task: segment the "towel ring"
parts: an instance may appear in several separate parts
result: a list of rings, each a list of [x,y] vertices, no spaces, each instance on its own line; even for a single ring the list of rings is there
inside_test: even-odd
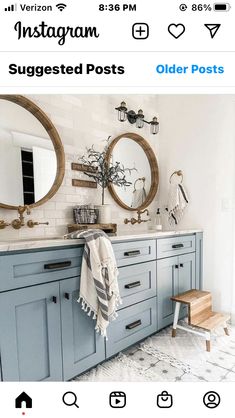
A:
[[[181,182],[180,183],[184,182],[183,181],[183,174],[182,170],[176,170],[178,171],[174,171],[171,175],[169,181],[171,184],[171,180],[174,175],[176,175],[180,177],[181,177]]]
[[[145,179],[146,181],[145,177],[140,178],[136,179],[136,181],[134,183],[134,191],[136,191],[136,183],[139,181],[143,181],[143,188],[145,185]]]

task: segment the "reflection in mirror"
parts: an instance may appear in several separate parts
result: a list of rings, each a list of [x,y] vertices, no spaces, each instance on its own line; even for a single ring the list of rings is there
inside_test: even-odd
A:
[[[136,209],[143,205],[149,193],[151,185],[151,171],[149,162],[147,157],[142,147],[136,142],[129,138],[123,137],[118,142],[114,148],[112,154],[113,161],[118,161],[125,167],[135,167],[135,170],[129,171],[131,172],[126,171],[126,178],[128,182],[131,182],[131,186],[124,188],[114,186],[114,189],[118,197],[126,206]]]
[[[6,205],[16,206],[33,204],[43,198],[50,190],[56,178],[57,166],[57,162],[56,155],[53,144],[47,132],[40,122],[28,111],[22,107],[9,101],[4,100],[0,100],[0,202]]]
[[[133,133],[125,133],[113,139],[108,148],[107,155],[107,161],[118,161],[123,167],[127,167],[133,169],[125,172],[127,181],[128,181],[132,184],[128,187],[124,188],[116,187],[111,182],[108,186],[111,195],[116,202],[123,208],[132,211],[145,209],[151,204],[158,190],[159,178],[159,173],[157,160],[154,152],[149,143],[144,138],[137,134]]]

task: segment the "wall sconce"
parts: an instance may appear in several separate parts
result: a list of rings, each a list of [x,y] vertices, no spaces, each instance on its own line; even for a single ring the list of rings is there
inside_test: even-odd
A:
[[[114,109],[118,111],[118,119],[120,122],[124,122],[127,120],[132,124],[136,123],[136,127],[140,129],[144,127],[144,123],[146,123],[150,125],[150,130],[151,134],[156,135],[159,131],[159,123],[157,117],[153,117],[152,121],[147,121],[143,118],[145,118],[143,111],[144,110],[139,109],[137,114],[135,111],[131,110],[128,111],[127,107],[125,102],[123,100],[120,105],[120,106]]]

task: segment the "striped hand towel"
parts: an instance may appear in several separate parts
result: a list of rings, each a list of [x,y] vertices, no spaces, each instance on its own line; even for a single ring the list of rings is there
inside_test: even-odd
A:
[[[185,188],[182,183],[178,183],[180,184],[171,184],[170,187],[168,199],[168,220],[170,225],[176,225],[179,223],[183,216],[185,209],[187,206],[189,202]]]
[[[89,316],[93,315],[93,319],[96,319],[96,330],[106,337],[106,330],[109,324],[109,322],[117,317],[117,308],[121,301],[118,284],[118,271],[112,245],[108,237],[102,230],[93,229],[81,232],[77,231],[67,235],[66,238],[85,238],[85,243],[82,264],[82,269],[81,273],[79,299],[78,300],[81,304],[82,308]]]

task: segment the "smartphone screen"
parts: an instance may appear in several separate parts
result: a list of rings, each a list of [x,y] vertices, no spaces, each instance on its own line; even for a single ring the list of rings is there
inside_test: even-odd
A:
[[[211,413],[218,417],[231,414],[235,377],[235,287],[234,282],[235,248],[235,101],[234,2],[195,2],[188,0],[112,2],[70,0],[4,1],[0,5],[0,321],[0,413],[5,417],[75,416],[96,413],[109,417],[119,412],[122,416],[153,414],[206,416]]]

